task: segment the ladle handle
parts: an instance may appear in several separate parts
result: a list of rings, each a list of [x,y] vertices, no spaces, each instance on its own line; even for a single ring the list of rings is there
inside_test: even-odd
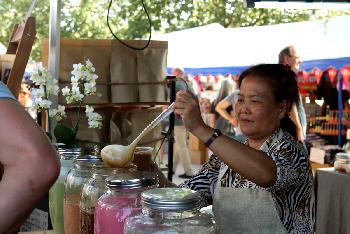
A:
[[[173,107],[175,103],[173,102],[171,105],[153,120],[140,134],[131,144],[133,145],[137,145],[137,144],[143,136],[156,126],[163,120],[170,115],[173,111]]]

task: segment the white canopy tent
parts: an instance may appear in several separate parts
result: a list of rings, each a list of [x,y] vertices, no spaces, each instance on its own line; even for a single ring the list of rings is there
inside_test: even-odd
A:
[[[7,49],[1,42],[0,45],[0,54],[5,54]]]
[[[349,28],[350,22],[350,16],[333,17],[328,20],[321,20],[263,26],[236,28],[225,28],[219,24],[212,24],[205,26],[154,36],[153,39],[160,40],[167,40],[169,43],[168,67],[205,68],[214,67],[245,66],[260,63],[275,63],[278,59],[278,54],[281,49],[289,45],[296,45],[302,60],[316,60],[346,57],[350,57],[350,32]]]

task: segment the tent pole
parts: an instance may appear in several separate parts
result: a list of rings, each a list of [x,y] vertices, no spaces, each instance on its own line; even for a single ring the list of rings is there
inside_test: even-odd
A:
[[[337,78],[338,92],[338,144],[341,148],[342,146],[342,114],[343,110],[342,93],[342,77],[340,73],[341,72],[337,72],[338,80]]]
[[[61,4],[61,0],[50,0],[50,11],[49,34],[49,49],[48,68],[53,78],[58,80],[59,71],[60,49],[60,38]],[[53,137],[54,136],[53,132],[53,128],[56,124],[56,122],[53,118],[49,120],[49,129],[45,129],[50,132]],[[58,97],[51,98],[53,108],[57,108],[58,104]],[[48,115],[45,117],[48,118]]]

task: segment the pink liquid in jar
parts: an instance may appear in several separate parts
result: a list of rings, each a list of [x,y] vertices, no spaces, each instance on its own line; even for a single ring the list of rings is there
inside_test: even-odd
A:
[[[141,209],[140,200],[134,197],[106,197],[100,200],[99,200],[96,206],[95,211],[95,234],[123,234],[125,220],[130,216],[140,213]]]

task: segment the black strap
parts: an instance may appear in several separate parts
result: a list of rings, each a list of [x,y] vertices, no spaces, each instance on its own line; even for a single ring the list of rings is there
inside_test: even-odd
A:
[[[222,132],[218,129],[214,129],[214,131],[212,135],[204,144],[207,148],[208,147],[212,144],[215,139],[222,135]]]

